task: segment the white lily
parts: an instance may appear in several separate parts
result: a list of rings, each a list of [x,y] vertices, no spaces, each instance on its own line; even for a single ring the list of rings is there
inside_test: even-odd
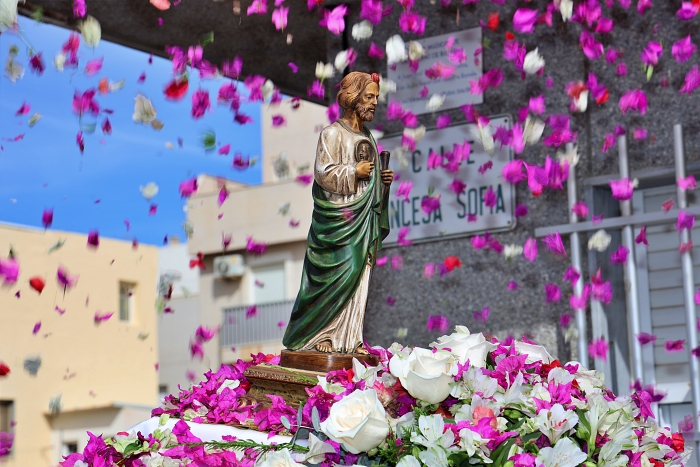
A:
[[[572,17],[573,13],[573,0],[559,0],[558,2],[555,0],[555,6],[558,6],[560,13],[561,13],[563,22],[567,22]]]
[[[472,133],[485,150],[489,155],[493,155],[495,148],[492,130],[490,125],[482,125],[477,123],[475,128],[472,129]]]
[[[433,94],[430,98],[426,104],[426,109],[429,111],[434,112],[441,108],[443,105],[446,97],[445,94]]]
[[[587,108],[589,91],[587,90],[583,90],[579,95],[578,99],[574,99],[574,104],[576,111],[581,113],[585,112]]]
[[[579,465],[587,459],[587,455],[568,438],[563,438],[552,447],[545,447],[540,450],[537,456],[536,465],[542,465],[545,467],[575,467]]]
[[[101,39],[101,27],[99,22],[92,16],[88,15],[85,20],[81,23],[79,27],[83,38],[83,42],[90,47],[97,47]]]
[[[428,450],[419,452],[419,456],[420,460],[427,466],[434,467],[448,467],[448,463],[447,454],[443,449],[431,447]]]
[[[132,118],[134,122],[149,124],[155,120],[157,113],[150,100],[146,97],[138,93],[135,99],[134,112]]]
[[[545,124],[542,120],[528,116],[525,122],[523,132],[523,140],[528,144],[532,145],[537,143],[540,139],[542,135],[545,128]]]
[[[577,414],[572,411],[565,410],[561,404],[554,404],[550,410],[542,409],[534,418],[535,425],[544,435],[548,437],[551,443],[556,443],[561,437],[574,428],[578,423],[579,419]]]
[[[411,128],[404,128],[403,135],[407,136],[407,137],[412,139],[416,142],[420,141],[425,135],[426,131],[425,126],[421,125],[418,127],[413,129]]]
[[[337,54],[335,59],[334,62],[335,69],[341,72],[349,65],[348,56],[348,50],[343,50]]]
[[[391,37],[387,40],[386,45],[387,65],[389,66],[406,60],[407,56],[406,51],[406,47],[404,42],[400,35],[397,34]]]
[[[371,37],[373,33],[373,26],[368,20],[364,20],[360,22],[353,25],[352,32],[352,36],[355,40],[360,41],[365,40]]]
[[[577,149],[577,145],[574,145],[571,151],[558,151],[556,156],[560,163],[564,161],[571,167],[576,166],[579,160],[579,155]]]
[[[460,448],[465,451],[470,457],[474,457],[478,449],[486,444],[487,440],[485,440],[477,433],[467,428],[464,428],[459,431],[460,440],[459,443]]]
[[[409,60],[414,61],[420,60],[424,55],[425,57],[426,52],[422,45],[416,41],[410,41],[408,45],[408,56]]]
[[[322,62],[318,62],[316,66],[315,73],[316,78],[323,80],[330,78],[334,76],[335,72],[333,65],[329,63],[325,64]]]
[[[263,97],[264,100],[267,100],[271,98],[274,92],[274,87],[275,89],[274,83],[269,79],[267,79],[263,84],[261,87],[261,90]]]
[[[527,53],[524,59],[523,65],[523,69],[527,74],[532,75],[537,73],[545,66],[545,62],[543,58],[539,53],[537,47],[535,49]]]
[[[503,254],[507,261],[512,261],[516,257],[523,253],[523,247],[515,244],[511,244],[505,246],[503,250]]]
[[[3,31],[9,28],[13,28],[17,23],[18,14],[17,11],[18,0],[0,0],[0,31]]]
[[[303,462],[308,462],[311,464],[320,464],[325,458],[325,454],[335,453],[335,449],[329,444],[321,440],[312,433],[309,433],[309,450],[303,455]]]
[[[418,430],[411,433],[411,443],[419,444],[428,448],[433,447],[440,447],[447,449],[454,444],[454,435],[452,431],[448,430],[444,434],[444,418],[440,415],[435,414],[420,416],[418,422]]]
[[[417,458],[412,455],[407,455],[403,457],[402,457],[396,465],[396,467],[421,467],[421,463],[420,462]]]
[[[363,364],[359,362],[355,357],[352,361],[353,371],[353,381],[358,382],[364,380],[366,383],[366,387],[373,387],[378,371],[383,368],[380,366],[373,366],[367,367]]]
[[[607,234],[604,229],[600,229],[589,239],[588,246],[588,250],[595,250],[599,252],[603,252],[609,247],[611,240],[611,236]]]
[[[396,82],[381,76],[379,86],[379,96],[378,98],[379,102],[385,102],[388,94],[396,92],[397,86]]]

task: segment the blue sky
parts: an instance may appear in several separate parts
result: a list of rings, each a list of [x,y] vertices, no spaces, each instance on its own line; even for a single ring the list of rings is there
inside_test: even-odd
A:
[[[216,104],[216,92],[225,79],[199,81],[196,73],[191,74],[189,94],[179,102],[168,101],[163,94],[163,86],[172,79],[172,68],[169,60],[153,57],[153,64],[148,63],[148,54],[103,41],[94,49],[81,45],[79,52],[79,68],[58,72],[53,65],[53,59],[69,36],[69,30],[20,18],[19,24],[23,35],[36,51],[41,52],[47,69],[41,77],[29,71],[27,47],[17,35],[5,33],[0,36],[0,64],[4,67],[12,43],[19,47],[18,61],[25,67],[25,76],[14,84],[5,76],[0,77],[0,138],[11,138],[24,133],[24,139],[17,142],[0,141],[5,150],[0,151],[0,221],[40,227],[43,208],[54,208],[53,229],[87,233],[90,229],[98,229],[101,236],[161,245],[166,234],[184,236],[182,225],[185,215],[178,188],[181,181],[202,172],[252,184],[261,183],[261,163],[242,172],[231,169],[232,155],[237,152],[252,156],[260,156],[260,104],[244,104],[240,111],[253,117],[254,123],[242,126],[234,122],[229,106]],[[115,111],[109,117],[113,130],[112,135],[103,135],[99,127],[106,114],[99,114],[95,134],[85,134],[85,151],[82,156],[74,140],[79,129],[78,116],[71,111],[73,94],[97,87],[98,81],[107,76],[111,81],[126,80],[124,88],[114,93],[96,96],[101,108]],[[134,98],[138,92],[151,99],[164,126],[161,132],[132,121]],[[210,91],[212,111],[197,121],[190,116],[192,92],[200,86]],[[217,151],[205,152],[200,140],[202,133],[215,130],[219,145],[232,144],[229,156],[220,156]],[[155,181],[160,190],[152,202],[158,205],[156,216],[148,216],[150,203],[142,197],[139,187]],[[87,60],[104,56],[103,68],[90,78],[82,72]],[[29,114],[18,117],[14,115],[24,102],[32,106]],[[43,118],[31,129],[26,122],[37,111]],[[147,78],[142,85],[136,82],[143,71]],[[127,233],[124,222],[128,218],[132,229]],[[178,147],[178,138],[183,138],[183,149]],[[172,143],[176,149],[167,149],[166,142]]]

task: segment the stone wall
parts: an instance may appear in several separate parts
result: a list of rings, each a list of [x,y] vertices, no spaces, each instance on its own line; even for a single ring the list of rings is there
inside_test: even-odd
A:
[[[602,154],[601,147],[606,133],[612,133],[616,124],[624,126],[630,133],[628,140],[631,171],[673,165],[673,123],[683,123],[687,163],[700,159],[700,90],[688,96],[678,92],[689,69],[699,61],[697,51],[689,62],[677,63],[671,53],[671,44],[690,34],[695,44],[700,43],[700,15],[690,22],[681,22],[675,17],[681,1],[657,2],[641,17],[635,3],[625,11],[617,1],[611,9],[602,4],[603,16],[613,18],[615,26],[611,33],[594,35],[604,44],[606,53],[610,46],[621,52],[628,69],[627,77],[616,76],[616,65],[607,63],[603,57],[591,62],[579,47],[580,23],[563,23],[559,12],[553,12],[553,25],[537,24],[534,34],[516,33],[516,37],[531,50],[536,46],[546,61],[543,75],[522,79],[512,62],[505,61],[502,54],[506,31],[513,31],[512,18],[517,7],[537,8],[544,13],[548,2],[538,0],[527,3],[508,3],[501,5],[485,0],[475,6],[453,1],[449,7],[441,7],[439,1],[417,1],[415,10],[428,17],[424,38],[475,27],[492,12],[499,11],[501,22],[497,32],[484,28],[483,71],[501,66],[504,73],[504,81],[497,89],[489,89],[477,109],[482,115],[517,114],[517,109],[527,106],[529,98],[543,93],[546,98],[546,116],[554,114],[571,115],[572,129],[578,132],[577,142],[581,159],[577,169],[579,199],[584,199],[584,178],[618,172],[617,148]],[[570,311],[567,301],[572,288],[561,280],[571,261],[542,250],[534,265],[521,257],[510,263],[492,251],[472,249],[468,237],[388,249],[384,253],[403,255],[403,268],[396,272],[388,266],[375,269],[366,319],[365,334],[371,344],[388,345],[394,341],[417,345],[428,345],[440,333],[425,331],[428,314],[445,314],[453,324],[465,324],[473,331],[482,331],[499,337],[529,335],[563,360],[575,356],[575,346],[566,345],[559,324],[559,315]],[[402,7],[393,1],[393,13],[383,19],[369,40],[357,43],[350,35],[351,26],[359,21],[360,2],[350,2],[345,38],[328,35],[328,60],[332,63],[337,52],[349,46],[358,50],[358,59],[352,69],[386,74],[386,62],[367,58],[367,51],[372,41],[383,48],[388,37],[398,33],[407,41],[420,37],[399,31],[398,21]],[[535,199],[521,182],[517,189],[517,201],[528,205],[529,211],[513,231],[494,235],[503,244],[523,244],[536,227],[565,223],[568,219],[566,191],[547,192]],[[569,114],[565,85],[571,81],[586,80],[589,72],[594,72],[610,92],[609,101],[601,106],[589,99],[588,111],[583,114]],[[642,88],[648,96],[648,112],[643,116],[631,111],[624,117],[618,108],[619,98],[626,90]],[[458,255],[464,266],[441,278],[423,279],[423,268],[426,262],[440,263],[447,255]],[[664,54],[648,82],[639,57],[649,40],[664,42]],[[538,143],[519,156],[529,163],[542,164],[547,154],[554,156],[555,150]],[[562,286],[563,298],[560,304],[545,304],[545,282],[552,282]],[[374,124],[381,124],[389,134],[402,131],[400,124],[385,121],[385,103],[378,110]],[[474,320],[472,312],[490,306],[491,316],[485,325]],[[650,136],[644,141],[633,141],[630,130],[638,126],[647,128]],[[437,116],[447,111],[441,110],[433,114],[420,115],[420,123],[428,128],[434,127]],[[461,109],[448,110],[453,124],[463,123],[465,118]],[[333,101],[336,85],[343,76],[336,76],[328,86]],[[510,291],[505,287],[512,279],[520,285],[518,290]],[[408,328],[407,337],[396,338],[398,328]],[[385,299],[390,295],[397,300],[392,308]],[[552,77],[553,87],[547,88],[546,77]],[[668,78],[668,86],[662,86],[662,77]],[[583,269],[586,279],[588,267],[584,263]]]

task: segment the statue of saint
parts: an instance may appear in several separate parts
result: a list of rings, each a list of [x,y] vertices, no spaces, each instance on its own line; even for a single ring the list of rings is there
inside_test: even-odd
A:
[[[316,152],[313,189],[314,209],[307,245],[300,288],[283,341],[284,346],[291,350],[316,350],[321,352],[364,353],[362,332],[371,272],[382,241],[389,233],[388,203],[388,187],[393,180],[393,171],[374,168],[379,162],[376,143],[364,123],[373,120],[379,94],[379,75],[352,71],[341,82],[336,102],[344,109],[344,115],[321,132]]]

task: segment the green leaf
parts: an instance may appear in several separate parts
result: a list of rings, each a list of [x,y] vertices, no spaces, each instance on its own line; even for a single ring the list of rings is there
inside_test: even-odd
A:
[[[286,416],[281,416],[280,419],[280,421],[284,427],[288,430],[291,429],[291,424],[289,420]]]
[[[211,150],[215,149],[216,145],[216,135],[214,131],[206,131],[201,137],[201,139],[205,150]]]
[[[203,48],[214,41],[214,31],[211,31],[201,36],[199,43]]]
[[[648,66],[647,69],[646,74],[646,78],[648,82],[651,78],[654,70],[654,67],[652,66]]]
[[[298,410],[297,417],[297,426],[301,426],[302,424],[303,413],[303,409],[302,405],[300,405]]]
[[[32,12],[31,17],[37,22],[42,22],[44,16],[43,11],[43,7],[39,6]]]
[[[123,453],[124,457],[127,457],[132,453],[136,451],[141,447],[140,442],[132,442],[124,448],[124,452]]]
[[[314,406],[313,405],[311,414],[312,416],[312,423],[315,431],[321,431],[320,424],[320,419],[318,411],[316,406]]]

